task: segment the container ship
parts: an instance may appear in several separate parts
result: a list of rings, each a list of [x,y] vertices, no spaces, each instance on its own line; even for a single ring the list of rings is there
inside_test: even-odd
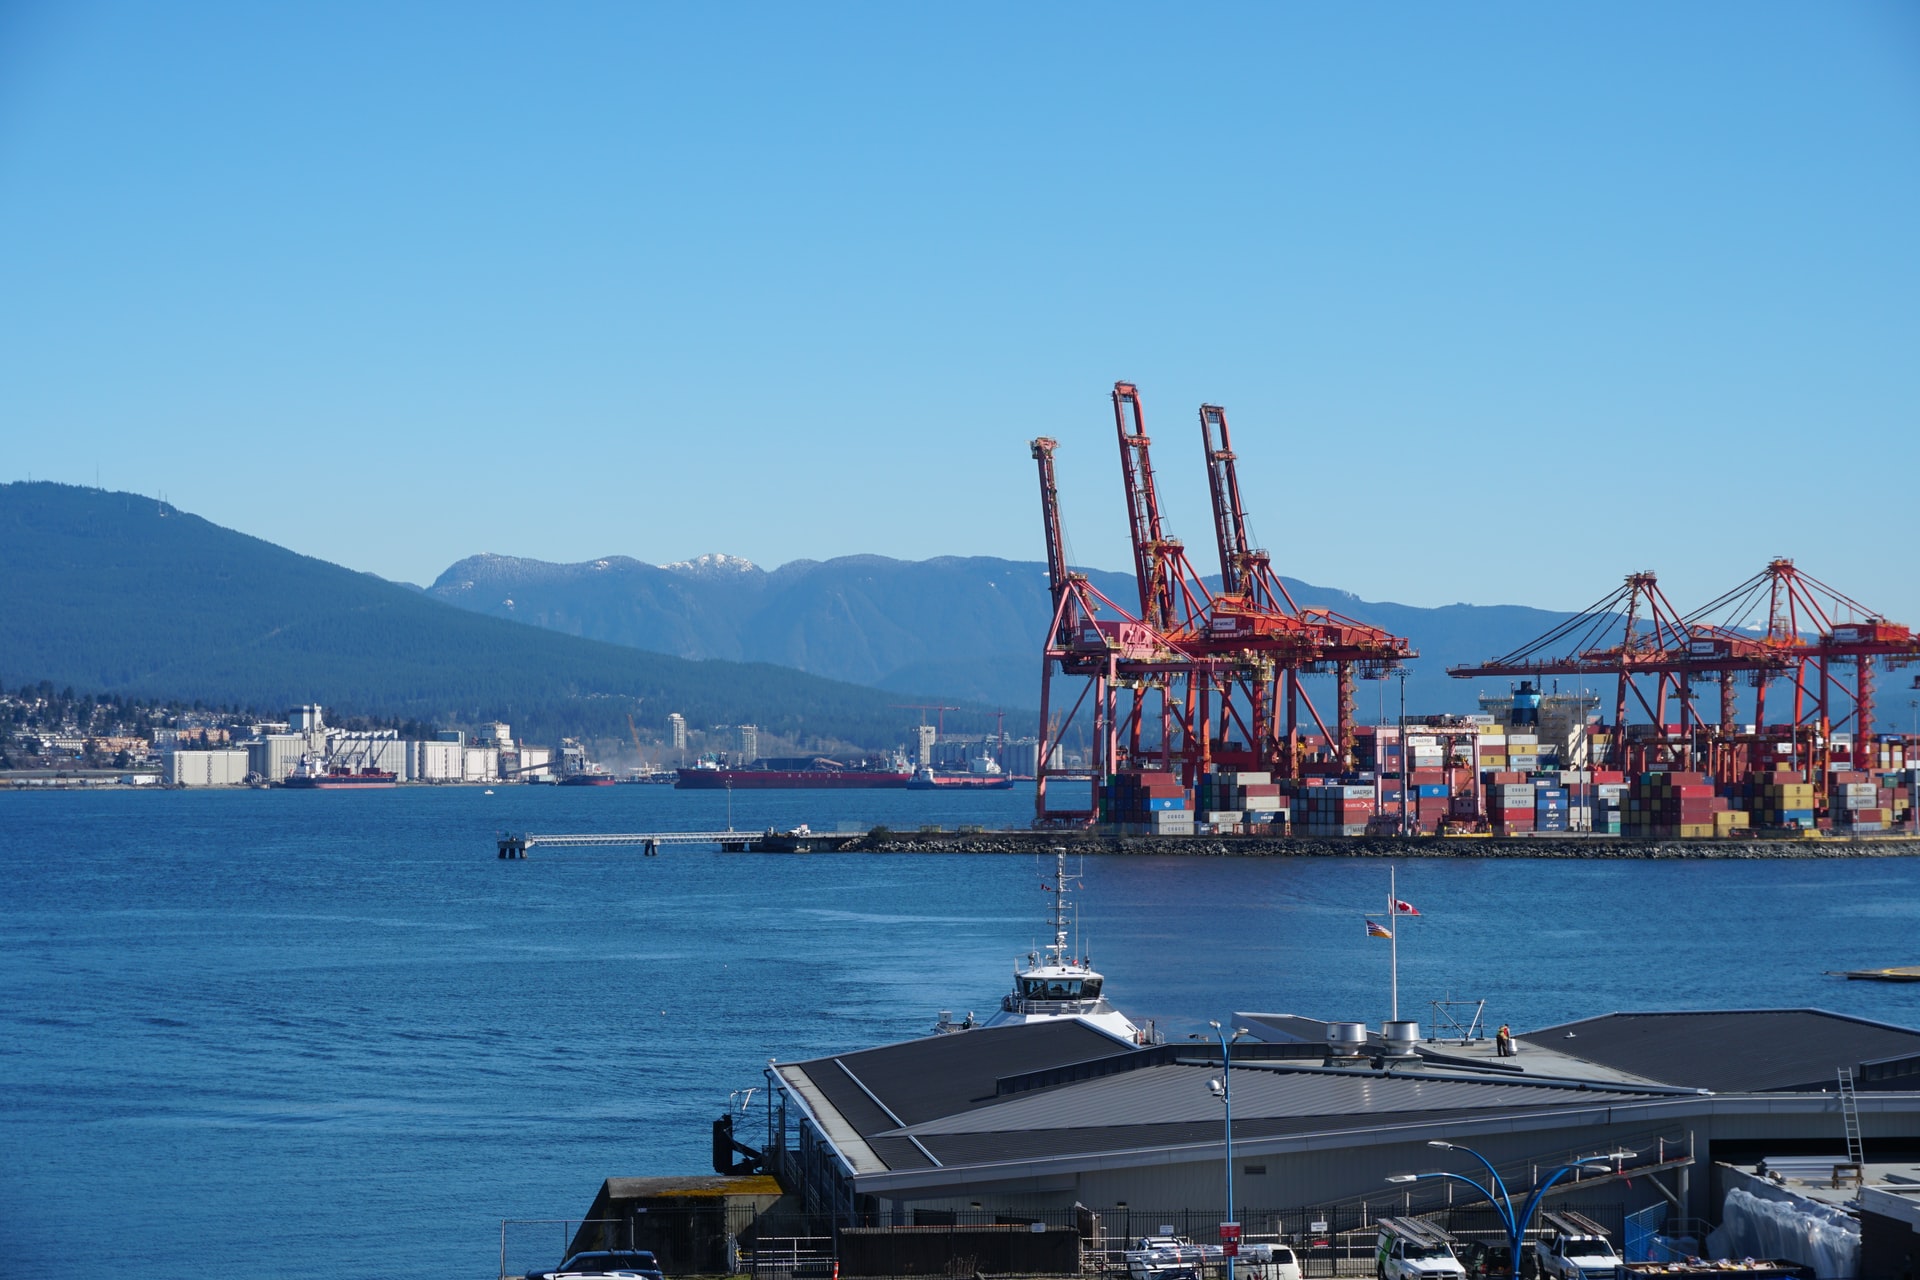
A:
[[[913,775],[903,759],[849,766],[828,759],[773,760],[756,761],[753,767],[728,767],[706,762],[677,770],[676,789],[905,789]]]

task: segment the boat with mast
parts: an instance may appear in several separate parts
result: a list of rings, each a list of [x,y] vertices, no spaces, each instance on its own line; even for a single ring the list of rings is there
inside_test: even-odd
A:
[[[1103,991],[1105,978],[1068,938],[1077,938],[1077,915],[1070,906],[1069,884],[1079,876],[1068,877],[1065,848],[1055,847],[1056,867],[1052,883],[1042,880],[1042,887],[1051,899],[1049,922],[1053,940],[1045,947],[1029,952],[1022,963],[1016,963],[1012,991],[1002,997],[999,1009],[981,1021],[970,1011],[962,1022],[954,1022],[949,1011],[942,1011],[933,1031],[938,1034],[1074,1018],[1122,1042],[1141,1046],[1163,1042],[1150,1020],[1144,1027],[1134,1023],[1108,1001]]]

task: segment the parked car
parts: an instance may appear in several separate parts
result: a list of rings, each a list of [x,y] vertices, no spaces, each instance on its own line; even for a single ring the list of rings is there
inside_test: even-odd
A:
[[[665,1280],[654,1253],[644,1250],[590,1250],[571,1254],[554,1270],[528,1273],[526,1280],[585,1280],[589,1278],[618,1278],[622,1280]]]
[[[1469,1245],[1461,1259],[1470,1280],[1515,1280],[1512,1264],[1512,1245],[1505,1243],[1475,1242]],[[1521,1257],[1521,1271],[1519,1280],[1536,1280],[1537,1265],[1532,1252],[1523,1250]]]
[[[1302,1280],[1302,1270],[1296,1254],[1287,1244],[1263,1243],[1243,1244],[1235,1273],[1246,1280]]]

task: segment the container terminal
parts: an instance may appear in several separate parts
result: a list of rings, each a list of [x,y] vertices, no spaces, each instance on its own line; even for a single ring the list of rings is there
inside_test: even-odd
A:
[[[899,1042],[769,1065],[712,1125],[712,1175],[606,1179],[580,1219],[503,1222],[501,1275],[556,1265],[560,1250],[650,1249],[666,1273],[795,1276],[1125,1275],[1128,1280],[1266,1280],[1430,1274],[1392,1271],[1393,1242],[1419,1237],[1454,1280],[1487,1280],[1489,1254],[1518,1242],[1533,1280],[1649,1280],[1653,1277],[1906,1277],[1920,1242],[1920,1030],[1812,1009],[1616,1012],[1514,1034],[1478,1000],[1429,1001],[1426,1022],[1392,1013],[1382,1023],[1252,1010],[1179,1040],[1121,1010],[1124,1003],[1073,946],[1064,863],[1050,881],[1052,943],[1016,964],[1012,987],[986,1015],[945,1012]]]
[[[1875,732],[1876,673],[1920,662],[1920,637],[1778,557],[1752,578],[1688,613],[1672,607],[1651,571],[1629,574],[1619,589],[1527,645],[1474,666],[1448,668],[1454,678],[1507,677],[1519,683],[1471,716],[1406,719],[1393,726],[1356,724],[1357,682],[1399,676],[1417,652],[1407,639],[1325,609],[1300,609],[1248,528],[1226,410],[1210,404],[1198,410],[1220,568],[1217,588],[1205,582],[1162,518],[1139,390],[1123,381],[1111,393],[1138,598],[1121,605],[1067,566],[1053,438],[1033,439],[1053,614],[1044,642],[1034,826],[1044,829],[1084,828],[1116,835],[1524,835],[1569,832],[1665,840],[1870,836],[1919,826],[1920,747],[1910,761],[1905,737]],[[1611,695],[1546,693],[1544,681],[1565,676],[1611,686]],[[1333,705],[1316,707],[1301,677],[1333,674]],[[1069,738],[1091,742],[1085,761],[1071,765],[1058,748]],[[1718,705],[1703,713],[1695,686],[1709,687]]]

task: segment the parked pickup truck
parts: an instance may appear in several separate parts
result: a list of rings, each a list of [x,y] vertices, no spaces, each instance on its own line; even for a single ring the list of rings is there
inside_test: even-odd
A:
[[[1422,1220],[1409,1218],[1382,1218],[1376,1253],[1376,1280],[1466,1280],[1465,1268],[1454,1253],[1454,1238],[1443,1230]]]
[[[1597,1233],[1552,1231],[1537,1240],[1535,1248],[1540,1280],[1613,1280],[1621,1260],[1605,1236]]]

